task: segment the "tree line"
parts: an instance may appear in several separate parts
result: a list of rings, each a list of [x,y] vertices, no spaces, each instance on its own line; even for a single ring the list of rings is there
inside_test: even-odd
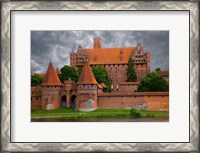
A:
[[[155,72],[151,72],[142,78],[139,85],[138,84],[137,92],[143,92],[150,91],[148,92],[165,91],[169,91],[169,87],[167,82],[160,76]],[[82,67],[79,67],[77,70],[73,67],[66,65],[60,69],[60,74],[58,74],[59,77],[61,82],[64,83],[64,81],[70,79],[75,81],[76,83],[82,70]],[[103,82],[106,87],[106,92],[111,92],[111,86],[112,82],[109,81],[108,75],[106,70],[104,66],[96,66],[98,67],[91,66],[92,70],[96,79],[99,84]],[[133,82],[137,81],[137,77],[134,66],[133,60],[130,57],[128,64],[128,68],[126,73],[127,77],[126,83],[127,82]],[[31,86],[37,86],[41,84],[43,80],[43,78],[37,74],[36,74],[32,77],[31,78]]]

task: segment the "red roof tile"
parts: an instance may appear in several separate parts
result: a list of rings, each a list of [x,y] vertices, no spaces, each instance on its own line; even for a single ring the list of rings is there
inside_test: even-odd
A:
[[[54,68],[52,63],[49,63],[48,69],[44,78],[42,85],[62,85],[57,74],[55,69]]]
[[[102,64],[127,64],[129,59],[131,56],[131,55],[135,53],[135,48],[131,47],[127,48],[106,48],[90,49],[82,49],[89,53],[90,61],[89,65]],[[123,57],[121,61],[120,59],[120,55],[121,56]]]
[[[84,62],[86,63],[83,65],[83,68],[78,81],[77,84],[98,84],[92,71],[90,66],[88,62]]]
[[[105,88],[107,87],[103,84],[105,83],[101,83],[102,87]]]
[[[98,88],[101,89],[104,87],[100,84],[98,84]]]

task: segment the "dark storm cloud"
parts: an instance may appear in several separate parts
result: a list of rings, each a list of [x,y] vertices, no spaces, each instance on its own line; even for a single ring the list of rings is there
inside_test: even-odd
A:
[[[135,47],[139,43],[141,44],[145,52],[150,49],[151,55],[151,60],[152,64],[151,67],[151,71],[154,71],[158,66],[162,70],[169,70],[169,31],[31,31],[31,69],[33,73],[45,73],[48,66],[50,59],[56,68],[60,68],[64,65],[69,65],[70,61],[69,60],[70,56],[69,53],[73,51],[76,52],[77,48],[79,44],[83,46],[83,48],[93,48],[93,37],[101,37],[103,42],[103,48],[126,47]]]

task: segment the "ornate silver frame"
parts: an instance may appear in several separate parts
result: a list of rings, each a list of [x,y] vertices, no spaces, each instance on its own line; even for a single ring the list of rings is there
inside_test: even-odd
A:
[[[28,151],[98,151],[154,151],[152,152],[159,151],[174,151],[195,152],[199,151],[199,85],[199,23],[199,2],[195,1],[188,1],[166,2],[162,1],[158,2],[130,1],[104,1],[100,2],[90,1],[56,1],[52,2],[42,1],[34,1],[30,2],[26,1],[13,1],[3,0],[1,3],[1,31],[1,47],[2,51],[1,58],[1,94],[2,98],[1,109],[1,151],[11,152]],[[10,101],[10,90],[10,65],[11,59],[10,52],[10,33],[11,11],[18,10],[185,10],[190,11],[190,142],[188,143],[12,143],[10,139],[11,135],[10,134],[10,108],[11,110]]]

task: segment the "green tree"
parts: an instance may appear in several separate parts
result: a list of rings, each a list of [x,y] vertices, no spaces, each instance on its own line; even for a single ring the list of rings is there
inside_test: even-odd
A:
[[[161,71],[161,69],[160,68],[156,68],[155,71],[158,72],[156,71]]]
[[[82,67],[78,67],[78,68],[77,70],[79,77],[82,71]]]
[[[128,69],[126,73],[127,76],[127,80],[125,81],[130,82],[135,82],[137,80],[137,76],[134,68],[133,61],[130,57],[129,59],[128,65]]]
[[[107,92],[111,92],[111,87],[110,89],[111,83],[110,81],[109,81],[107,72],[104,66],[98,66],[96,67],[92,67],[92,70],[95,77],[98,83],[104,83],[104,85],[105,85],[107,89],[106,90]]]
[[[152,72],[150,73],[144,77],[142,79],[139,85],[138,84],[138,88],[137,91],[140,92],[145,92],[150,91],[148,92],[164,91],[169,91],[169,87],[167,82],[155,72]]]
[[[62,67],[60,71],[59,77],[61,81],[61,82],[65,82],[64,81],[69,79],[70,78],[72,80],[77,81],[79,76],[78,77],[78,73],[75,68],[71,67],[67,65],[66,65]]]
[[[42,78],[41,76],[37,74],[33,74],[35,75],[31,77],[31,86],[37,86],[41,84],[42,84],[43,80],[43,76]]]

